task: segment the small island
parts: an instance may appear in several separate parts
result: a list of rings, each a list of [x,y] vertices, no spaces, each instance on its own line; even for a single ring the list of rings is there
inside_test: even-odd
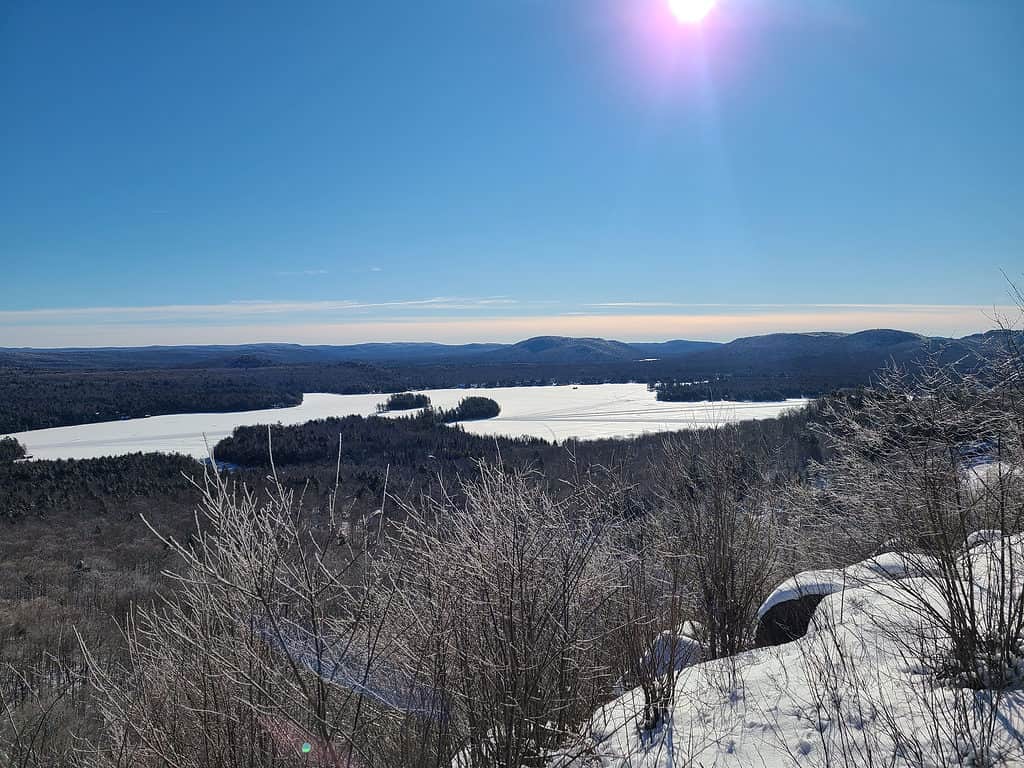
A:
[[[382,413],[392,411],[402,411],[430,407],[431,403],[430,399],[426,394],[407,392],[391,394],[387,401],[377,406],[378,413]]]
[[[654,387],[657,400],[663,402],[714,402],[723,401],[766,402],[781,402],[790,397],[801,397],[806,390],[757,382],[702,381],[698,382],[678,382],[660,383]]]
[[[438,420],[442,423],[451,423],[463,421],[480,420],[494,418],[500,414],[500,405],[492,399],[478,396],[471,396],[463,399],[456,408],[438,412]]]
[[[500,414],[500,406],[495,400],[486,397],[472,396],[463,398],[458,405],[451,409],[434,408],[429,397],[424,394],[408,392],[391,394],[387,401],[377,406],[377,413],[423,409],[421,414],[405,418],[423,419],[436,424],[449,424],[465,421],[492,419]]]

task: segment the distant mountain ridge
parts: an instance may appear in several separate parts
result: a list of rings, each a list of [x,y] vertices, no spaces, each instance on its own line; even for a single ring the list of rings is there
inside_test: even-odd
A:
[[[639,352],[630,345],[622,342],[597,338],[581,338],[549,336],[531,338],[490,352],[482,358],[503,363],[559,363],[563,362],[584,363],[631,360],[638,358]]]
[[[584,363],[625,362],[653,357],[682,357],[692,352],[723,346],[715,342],[676,340],[667,342],[631,344],[607,339],[542,336],[512,344],[478,343],[455,345],[425,342],[368,343],[344,346],[283,344],[263,344],[120,348],[13,349],[0,347],[0,365],[35,368],[78,369],[128,369],[174,367],[259,367],[277,365],[344,362],[389,363],[440,363],[451,361],[505,364],[526,363]]]
[[[693,370],[727,373],[759,373],[775,371],[825,371],[839,369],[876,369],[889,362],[908,363],[932,353],[948,360],[983,357],[989,345],[1006,342],[1006,332],[996,330],[960,338],[929,337],[895,329],[874,329],[853,333],[780,333],[740,338],[728,343],[683,340],[637,343],[586,337],[538,336],[514,344],[482,343],[455,345],[413,342],[376,343],[336,346],[327,345],[265,344],[119,348],[16,349],[0,347],[0,366],[60,370],[105,370],[184,367],[257,367],[333,363],[404,364],[442,364],[446,362],[515,365],[577,364],[594,365],[659,360],[683,361]]]
[[[869,385],[883,366],[894,362],[913,374],[920,362],[935,358],[971,369],[1013,340],[1024,344],[1024,335],[995,331],[956,339],[932,338],[897,330],[878,329],[854,333],[783,333],[737,339],[726,344],[680,340],[638,344],[604,339],[543,336],[512,344],[449,345],[412,343],[317,346],[271,344],[59,350],[0,349],[0,433],[164,414],[258,410],[301,404],[304,393],[367,394],[454,388],[499,387],[640,382],[656,388],[669,399],[720,399],[758,401],[821,395],[841,389]]]
[[[760,373],[790,371],[806,373],[834,373],[840,371],[869,371],[881,368],[888,364],[911,365],[933,355],[945,362],[961,361],[969,365],[989,354],[995,338],[988,335],[978,335],[961,338],[928,337],[914,333],[890,329],[874,329],[851,333],[786,333],[742,338],[713,349],[695,353],[686,359],[695,369],[727,373]]]

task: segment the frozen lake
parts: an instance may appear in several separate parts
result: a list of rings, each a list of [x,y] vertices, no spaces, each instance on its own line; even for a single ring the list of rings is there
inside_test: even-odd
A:
[[[465,396],[476,394],[492,398],[502,407],[499,418],[462,424],[467,431],[478,434],[534,437],[561,441],[569,438],[590,439],[633,436],[644,433],[684,430],[745,420],[772,418],[786,410],[803,406],[805,399],[773,403],[660,403],[644,384],[605,384],[597,385],[424,390],[436,407],[452,408]],[[177,452],[204,459],[208,449],[239,426],[279,423],[288,426],[333,416],[376,414],[376,406],[387,399],[387,395],[343,395],[312,393],[297,407],[228,413],[180,414],[39,430],[13,434],[35,459],[88,458],[143,452]]]

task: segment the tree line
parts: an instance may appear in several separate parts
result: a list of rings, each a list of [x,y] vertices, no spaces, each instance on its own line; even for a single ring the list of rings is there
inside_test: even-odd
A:
[[[659,401],[668,402],[737,401],[762,402],[776,402],[793,398],[813,398],[844,389],[855,388],[843,383],[853,381],[848,377],[842,376],[778,375],[749,377],[724,375],[714,377],[708,380],[664,381],[651,385]]]
[[[344,394],[395,393],[432,389],[642,382],[654,387],[660,382],[715,380],[710,395],[735,399],[817,396],[844,387],[865,385],[870,381],[870,372],[838,370],[832,375],[805,376],[783,373],[736,373],[725,375],[715,371],[694,371],[682,361],[663,361],[584,364],[470,364],[456,361],[446,364],[410,364],[398,365],[347,363],[231,368],[169,368],[148,370],[75,372],[20,369],[0,369],[0,434],[62,426],[177,413],[247,411],[299,405],[305,392]],[[678,396],[697,396],[678,390]]]

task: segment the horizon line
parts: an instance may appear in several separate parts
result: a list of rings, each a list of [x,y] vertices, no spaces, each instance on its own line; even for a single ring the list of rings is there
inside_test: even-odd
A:
[[[437,296],[422,298],[299,300],[248,299],[217,303],[15,309],[0,309],[0,347],[21,349],[126,348],[161,346],[232,346],[256,344],[345,345],[373,343],[511,343],[543,335],[613,339],[628,342],[681,339],[720,342],[770,333],[850,333],[868,329],[899,329],[931,337],[957,338],[988,330],[1020,315],[1020,308],[1012,305],[835,303],[691,303],[656,301],[610,301],[585,303],[518,299],[503,294],[472,297]]]
[[[867,327],[852,331],[813,330],[805,331],[772,331],[751,336],[740,336],[726,340],[672,337],[661,339],[641,339],[626,341],[610,337],[596,336],[568,336],[560,334],[541,334],[512,341],[477,340],[464,342],[417,341],[408,339],[330,344],[321,343],[307,344],[297,342],[275,341],[191,344],[187,343],[164,344],[74,346],[39,347],[33,346],[1,346],[0,351],[34,351],[43,352],[96,351],[100,350],[123,351],[146,349],[168,349],[196,348],[205,349],[223,347],[231,348],[273,346],[289,346],[305,348],[329,347],[336,348],[367,346],[431,345],[456,347],[493,345],[507,347],[541,338],[555,338],[581,341],[587,340],[626,344],[665,344],[680,342],[723,345],[749,338],[758,338],[775,335],[832,336],[849,336],[874,332],[891,332],[912,334],[923,338],[956,340],[989,333],[995,333],[1005,329],[997,325],[988,329],[958,336],[931,335],[894,327]]]
[[[1013,306],[989,307],[942,305],[893,305],[822,308],[802,312],[784,311],[786,304],[772,310],[669,314],[594,314],[579,312],[553,315],[423,316],[372,319],[363,317],[343,322],[306,322],[210,324],[153,322],[131,323],[6,324],[0,311],[0,344],[2,348],[39,350],[252,345],[345,346],[361,344],[509,344],[540,336],[607,339],[629,343],[655,343],[679,340],[725,343],[740,338],[778,333],[855,333],[867,330],[900,330],[928,337],[959,338],[996,329],[1002,324],[1020,327],[1020,309]]]

